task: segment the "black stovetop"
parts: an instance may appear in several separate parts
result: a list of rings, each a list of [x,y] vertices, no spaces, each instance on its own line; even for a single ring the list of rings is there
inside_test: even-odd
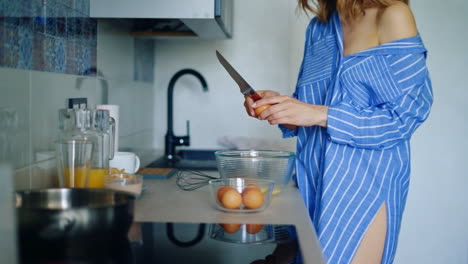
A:
[[[25,247],[20,247],[21,263],[56,264],[114,264],[193,263],[221,263],[225,264],[236,263],[250,263],[256,260],[270,258],[274,251],[279,246],[297,244],[295,227],[290,225],[277,225],[265,224],[261,225],[249,224],[169,223],[146,222],[132,224],[128,237],[117,238],[104,242],[97,242],[89,241],[85,243],[78,241],[69,241],[56,245],[50,245],[46,243]]]

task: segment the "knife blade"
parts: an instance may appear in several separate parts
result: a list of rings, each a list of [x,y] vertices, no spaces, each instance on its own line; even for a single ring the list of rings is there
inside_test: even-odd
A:
[[[247,82],[220,53],[217,49],[216,51],[216,55],[218,59],[225,69],[238,85],[242,94],[250,97],[254,100],[252,101],[257,101],[261,99],[262,97],[258,94],[256,92]]]

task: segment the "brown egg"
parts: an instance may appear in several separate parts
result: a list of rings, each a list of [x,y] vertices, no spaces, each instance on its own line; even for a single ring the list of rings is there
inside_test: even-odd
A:
[[[265,105],[255,108],[254,111],[257,117],[266,109],[271,106],[267,104],[268,105]]]
[[[220,224],[220,225],[226,233],[232,234],[237,232],[240,228],[241,224],[235,223],[223,223],[225,224]]]
[[[244,190],[242,196],[242,201],[245,207],[249,209],[256,209],[262,206],[264,202],[264,196],[260,189],[253,188],[249,188]]]
[[[255,234],[259,232],[262,229],[263,225],[261,224],[248,224],[247,223],[246,228],[247,233],[251,234]]]
[[[234,188],[228,186],[224,186],[220,188],[219,188],[217,192],[217,197],[219,202],[220,201],[221,203],[222,197],[227,190],[232,189]]]
[[[248,184],[244,189],[243,192],[245,192],[247,190],[252,189],[256,189],[260,190],[260,187],[258,185],[251,183],[252,184]]]
[[[232,188],[225,191],[221,199],[221,202],[224,207],[230,209],[235,209],[239,208],[242,203],[242,197],[240,193],[236,190]]]

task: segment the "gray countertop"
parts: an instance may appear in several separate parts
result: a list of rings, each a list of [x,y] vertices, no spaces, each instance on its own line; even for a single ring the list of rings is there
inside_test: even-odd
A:
[[[205,223],[252,223],[275,224],[288,224],[295,225],[299,238],[300,247],[305,261],[304,263],[324,263],[317,240],[315,231],[313,227],[304,204],[296,187],[290,186],[280,193],[274,196],[270,205],[265,211],[259,213],[245,214],[235,214],[222,212],[218,210],[210,203],[209,196],[210,194],[207,186],[201,188],[194,191],[184,191],[178,188],[176,184],[176,178],[174,175],[172,178],[163,180],[145,180],[144,183],[148,188],[136,202],[135,216],[135,220],[139,222],[168,222]],[[213,173],[217,174],[217,172],[205,172],[208,173]]]

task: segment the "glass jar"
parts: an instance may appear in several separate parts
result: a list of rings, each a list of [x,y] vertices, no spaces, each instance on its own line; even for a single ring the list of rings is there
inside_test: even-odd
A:
[[[89,177],[88,186],[90,188],[104,188],[104,176],[110,173],[109,161],[114,155],[113,138],[115,134],[115,122],[110,116],[108,110],[88,109],[61,109],[59,112],[59,126],[60,130],[59,137],[60,140],[84,140],[91,141],[93,145],[93,150],[91,160],[91,169]]]

